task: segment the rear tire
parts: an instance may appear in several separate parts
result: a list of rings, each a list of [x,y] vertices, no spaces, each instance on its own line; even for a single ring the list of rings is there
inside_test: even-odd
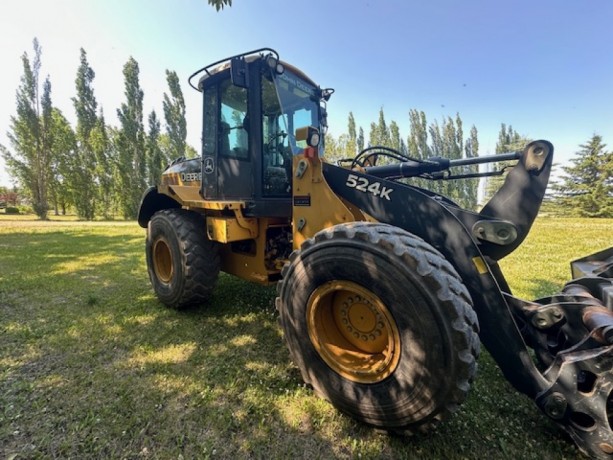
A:
[[[453,266],[434,248],[410,233],[390,225],[371,223],[340,224],[320,232],[292,254],[279,284],[277,306],[280,312],[280,322],[292,357],[306,382],[311,384],[316,392],[344,412],[365,423],[399,433],[426,431],[455,410],[464,401],[474,377],[480,348],[477,319],[467,290]]]
[[[160,301],[170,307],[179,309],[206,301],[210,296],[218,276],[220,264],[218,244],[209,240],[207,236],[204,218],[196,213],[180,209],[165,209],[157,212],[149,222],[146,243],[146,257],[149,276],[155,292]]]

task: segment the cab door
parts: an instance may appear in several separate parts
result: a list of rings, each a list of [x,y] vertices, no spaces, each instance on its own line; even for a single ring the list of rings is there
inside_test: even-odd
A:
[[[247,88],[234,86],[229,79],[221,82],[220,89],[219,136],[218,171],[218,190],[220,198],[225,199],[233,198],[246,199],[253,197],[253,174],[249,146],[248,93]]]
[[[233,85],[230,78],[226,78],[205,89],[204,94],[204,117],[202,171],[203,187],[203,196],[207,199],[250,199],[253,195],[253,167],[250,156],[249,143],[248,108],[248,89]]]

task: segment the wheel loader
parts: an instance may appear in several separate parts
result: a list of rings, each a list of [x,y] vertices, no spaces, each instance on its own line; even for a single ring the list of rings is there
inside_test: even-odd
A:
[[[196,71],[188,80],[203,96],[202,156],[195,159],[176,158],[164,171],[160,184],[145,191],[138,216],[139,225],[147,229],[146,256],[149,276],[158,299],[169,307],[180,308],[208,300],[220,271],[261,284],[277,283],[279,321],[292,359],[311,388],[343,412],[368,425],[394,433],[425,432],[452,413],[464,401],[475,376],[481,343],[488,349],[509,382],[569,434],[581,451],[595,458],[613,459],[613,247],[571,263],[573,280],[551,297],[530,301],[514,297],[497,262],[521,245],[539,211],[552,166],[554,146],[546,140],[531,142],[520,152],[460,159],[416,159],[387,147],[371,147],[335,165],[325,160],[326,104],[335,90],[321,87],[296,67],[280,60],[277,51],[265,48],[222,59]],[[448,198],[415,185],[415,177],[427,180],[460,180],[489,173],[466,173],[464,166],[503,161],[513,163],[500,189],[479,212],[462,208]]]

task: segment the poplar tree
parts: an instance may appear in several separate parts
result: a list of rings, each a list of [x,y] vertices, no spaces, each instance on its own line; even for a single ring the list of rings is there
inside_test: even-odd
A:
[[[465,200],[464,205],[469,209],[476,210],[478,203],[478,195],[479,181],[478,177],[473,179],[464,179],[464,194]],[[473,158],[478,156],[479,152],[478,129],[473,125],[471,128],[469,137],[465,143],[465,158]],[[462,172],[466,174],[474,173],[478,173],[479,171],[478,165],[471,165],[462,167]]]
[[[442,156],[452,160],[462,158],[463,154],[463,138],[462,121],[457,114],[455,120],[448,116],[443,122],[442,128],[443,142]],[[451,199],[461,205],[463,205],[465,200],[463,185],[463,179],[457,180],[444,181],[442,185],[445,196]],[[459,168],[454,168],[451,174],[459,173]]]
[[[89,65],[85,50],[80,48],[80,63],[75,81],[77,96],[72,99],[75,108],[77,119],[76,135],[77,143],[77,149],[72,166],[71,180],[73,199],[78,217],[92,221],[95,216],[95,209],[97,193],[96,160],[96,154],[94,150],[92,135],[98,124],[97,113],[97,103],[92,85],[95,73]]]
[[[365,143],[364,132],[362,127],[360,127],[356,143],[357,147],[357,153],[360,153],[363,149],[364,151]]]
[[[390,141],[391,141],[389,128],[388,128],[383,108],[380,108],[379,115],[377,123],[371,121],[370,128],[369,140],[368,144],[370,147],[375,146],[383,146],[390,147]]]
[[[408,155],[413,158],[423,160],[432,156],[429,144],[428,143],[428,127],[425,113],[412,108],[409,112],[410,130],[407,143]],[[425,179],[415,178],[411,183],[419,187],[425,188],[429,187]]]
[[[406,146],[400,134],[400,130],[398,124],[393,120],[391,120],[389,128],[389,147],[390,147],[402,153],[402,154],[406,154],[407,152]]]
[[[117,151],[116,165],[117,173],[117,197],[120,209],[124,217],[132,219],[137,216],[140,199],[146,185],[146,175],[145,136],[143,122],[143,99],[144,95],[139,82],[139,67],[137,61],[131,56],[123,68],[126,102],[122,103],[117,112],[120,123],[115,142],[115,147]]]
[[[146,142],[148,166],[148,183],[152,185],[159,184],[164,164],[163,154],[159,144],[160,132],[160,122],[155,111],[152,111],[148,118],[148,126],[149,128]]]
[[[357,139],[356,126],[354,116],[352,112],[349,112],[348,121],[348,134],[346,148],[346,152],[345,157],[349,158],[353,158],[356,154],[357,144]]]
[[[31,64],[26,52],[22,56],[23,74],[16,95],[17,114],[11,117],[9,139],[13,148],[13,153],[4,146],[0,146],[0,150],[9,170],[15,176],[22,187],[29,194],[34,212],[41,219],[46,219],[49,207],[48,198],[49,183],[52,177],[50,144],[51,140],[50,132],[52,116],[51,93],[51,84],[48,76],[43,85],[43,93],[41,98],[39,91],[39,78],[42,50],[36,37],[33,41],[34,58]]]
[[[428,130],[431,141],[430,153],[435,157],[445,157],[445,144],[441,127],[436,119],[428,128]],[[437,193],[448,196],[447,184],[440,180],[433,181],[427,180],[422,183],[424,187]]]
[[[51,180],[49,184],[49,196],[54,208],[55,215],[61,214],[65,215],[69,206],[73,205],[73,196],[71,192],[70,185],[71,166],[76,150],[76,137],[73,129],[66,118],[58,108],[52,108],[52,127],[51,131],[52,135],[51,144],[52,159],[51,164]]]
[[[166,70],[166,77],[170,94],[164,93],[163,98],[163,109],[166,126],[166,132],[170,141],[170,152],[168,152],[171,158],[186,157],[186,141],[187,133],[185,113],[186,112],[185,103],[178,76],[175,71]]]
[[[525,145],[531,140],[521,135],[514,130],[510,124],[507,128],[506,123],[502,123],[499,133],[495,153],[497,154],[515,151],[524,149]],[[497,191],[504,183],[506,172],[515,162],[505,161],[491,164],[490,171],[497,172],[504,171],[504,174],[492,176],[487,178],[485,186],[485,201],[487,202]]]
[[[432,156],[428,142],[428,127],[425,112],[414,109],[409,110],[410,131],[408,141],[408,152],[411,157],[423,160]]]
[[[94,172],[98,183],[97,196],[97,208],[96,212],[108,219],[112,216],[114,210],[113,201],[113,167],[114,161],[110,138],[105,121],[104,113],[101,108],[97,117],[96,124],[91,133],[91,147],[95,157],[95,167]]]
[[[370,127],[368,146],[371,147],[375,146],[380,145],[379,140],[377,125],[373,122],[371,122]]]

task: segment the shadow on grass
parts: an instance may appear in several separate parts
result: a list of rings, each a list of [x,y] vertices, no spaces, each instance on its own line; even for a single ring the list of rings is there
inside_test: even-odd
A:
[[[335,447],[311,429],[305,429],[299,419],[292,428],[294,414],[285,412],[295,390],[305,392],[282,344],[274,310],[274,289],[256,286],[222,275],[215,297],[208,305],[182,312],[166,309],[154,298],[148,282],[143,255],[143,238],[128,232],[110,236],[102,230],[83,233],[76,231],[3,235],[2,242],[7,249],[2,258],[0,376],[0,458],[16,453],[26,457],[125,457],[153,455],[163,457],[241,456],[276,457],[280,452],[299,457],[310,451],[320,457],[334,457]]]
[[[144,235],[127,227],[112,231],[106,228],[30,234],[4,234],[0,278],[0,458],[16,453],[26,458],[179,458],[205,458],[211,456],[226,458],[378,458],[382,457],[479,458],[506,451],[511,457],[524,457],[526,444],[537,459],[545,451],[557,456],[574,454],[572,447],[544,442],[539,436],[552,430],[528,401],[511,391],[498,374],[491,360],[481,359],[488,381],[480,383],[459,414],[433,434],[409,439],[388,438],[352,421],[312,394],[304,385],[283,344],[274,309],[275,288],[256,286],[223,274],[210,303],[184,312],[167,309],[156,300],[149,285],[143,254]],[[498,415],[511,416],[511,421],[499,419]],[[525,420],[532,432],[526,433]]]

